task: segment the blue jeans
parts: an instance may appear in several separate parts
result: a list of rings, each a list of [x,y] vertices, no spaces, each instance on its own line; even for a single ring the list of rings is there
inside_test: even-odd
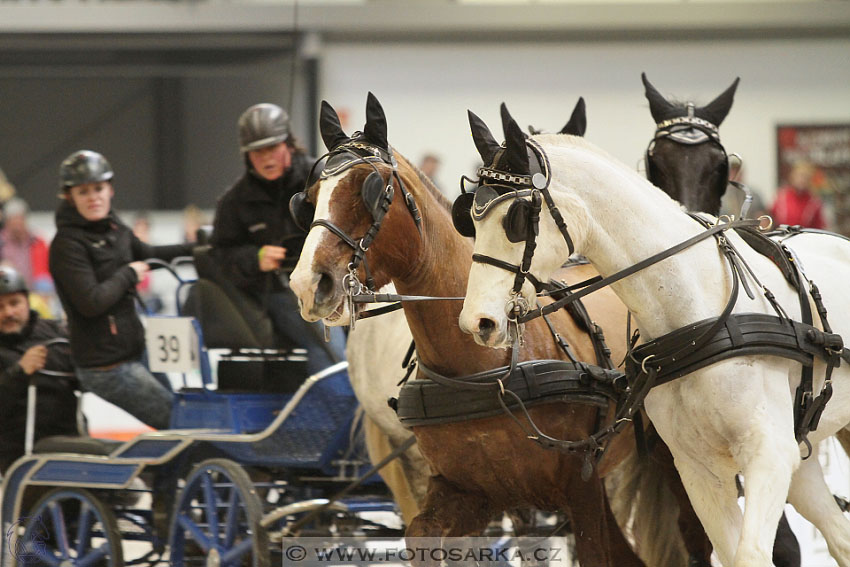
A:
[[[300,316],[296,297],[292,291],[287,289],[283,292],[269,294],[267,301],[269,314],[276,333],[286,338],[298,347],[306,349],[308,354],[307,368],[309,375],[315,374],[333,364],[345,360],[345,351],[346,335],[341,327],[329,327],[331,341],[327,343],[324,340],[323,326],[321,322],[309,323]]]
[[[144,423],[156,429],[165,429],[169,428],[173,397],[169,389],[161,382],[139,361],[123,362],[111,369],[77,368],[76,374],[84,390],[95,394],[107,401],[123,409]]]

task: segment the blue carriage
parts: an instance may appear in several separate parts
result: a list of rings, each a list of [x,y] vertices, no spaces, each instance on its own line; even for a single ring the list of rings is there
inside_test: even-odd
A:
[[[221,287],[203,278],[194,283],[187,302],[195,317],[167,322],[191,328],[202,386],[176,392],[170,430],[145,433],[125,443],[85,438],[49,438],[37,443],[35,452],[16,461],[4,479],[0,515],[3,530],[2,565],[108,566],[169,564],[176,566],[206,565],[263,566],[281,563],[282,540],[296,521],[300,535],[401,534],[395,505],[384,485],[373,476],[363,481],[370,468],[359,430],[361,413],[347,377],[347,363],[339,363],[302,381],[304,352],[268,348],[256,340],[257,325],[232,316],[233,303]],[[228,346],[218,365],[218,379],[215,385],[209,355],[211,348]],[[212,313],[218,325],[201,325]],[[235,347],[234,341],[250,344]]]

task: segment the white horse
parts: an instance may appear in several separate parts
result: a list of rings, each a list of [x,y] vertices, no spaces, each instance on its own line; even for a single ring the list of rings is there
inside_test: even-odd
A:
[[[801,364],[790,359],[754,354],[719,362],[652,389],[645,400],[646,411],[672,452],[689,496],[724,566],[770,567],[773,539],[786,499],[824,534],[831,554],[841,567],[850,567],[850,523],[843,517],[823,479],[816,451],[804,461],[794,433],[793,399],[800,380]],[[576,252],[584,254],[605,277],[700,233],[704,228],[684,213],[676,202],[632,170],[582,138],[560,135],[533,136],[552,164],[549,191],[566,224]],[[667,259],[611,285],[633,314],[644,340],[650,340],[700,320],[719,316],[730,296],[732,277],[729,265],[711,237]],[[808,278],[819,286],[831,318],[832,330],[850,341],[850,296],[845,287],[850,279],[850,242],[831,235],[803,234],[786,241],[799,258]],[[486,263],[475,263],[471,269],[465,304],[460,319],[461,328],[489,347],[506,347],[511,340],[506,308],[515,275]],[[495,203],[483,218],[477,214],[475,253],[520,265],[526,243],[510,241],[506,235],[506,213],[519,196]],[[798,296],[771,261],[751,249],[732,230],[724,234],[792,318],[801,320]],[[565,239],[544,203],[530,273],[545,282],[571,254]],[[834,392],[815,431],[808,436],[813,445],[847,428],[850,417],[850,365],[844,363],[832,374]],[[528,161],[523,135],[512,118],[503,116],[509,165]],[[742,293],[733,311],[775,314],[769,303],[758,292],[752,300]],[[738,507],[735,475],[743,474],[746,494],[744,513]],[[816,357],[814,369],[814,393],[819,393],[824,379],[824,363]],[[520,294],[534,306],[534,289],[526,280]]]
[[[348,372],[353,390],[371,424],[367,423],[365,430],[367,447],[373,464],[379,461],[403,444],[413,433],[402,425],[395,412],[388,404],[388,398],[397,396],[400,388],[399,381],[404,375],[402,364],[412,339],[403,310],[360,321],[349,335],[346,350],[349,365]],[[396,462],[388,464],[380,473],[391,490],[407,525],[419,512],[419,504],[424,496],[431,473],[430,467],[420,452],[416,444],[403,453]],[[386,293],[395,293],[394,287],[380,290]]]

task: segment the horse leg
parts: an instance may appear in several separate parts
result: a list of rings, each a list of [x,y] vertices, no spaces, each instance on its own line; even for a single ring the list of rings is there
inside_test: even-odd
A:
[[[480,533],[500,510],[494,510],[490,501],[485,494],[462,491],[440,475],[430,477],[427,492],[419,513],[409,525],[405,533],[407,546],[414,549],[418,548],[431,549],[438,548],[442,537],[457,537]],[[423,557],[418,554],[410,563],[415,567],[435,567],[441,563],[429,557]]]
[[[663,469],[670,490],[678,503],[679,509],[678,524],[681,535],[689,556],[689,567],[711,567],[711,560],[712,546],[703,526],[692,505],[678,472],[673,464],[673,457],[667,445],[660,438],[653,447],[652,456]]]
[[[690,501],[705,530],[722,564],[731,566],[740,531],[742,515],[737,503],[737,491],[734,466],[724,467],[716,467],[720,470],[710,470],[698,461],[686,456],[676,457],[676,466]]]
[[[580,565],[600,567],[644,566],[642,562],[626,542],[611,512],[606,499],[602,481],[595,474],[587,481],[582,481],[577,473],[567,477],[568,488],[566,495],[566,501],[562,503],[562,508],[568,512],[576,543],[576,556]]]
[[[607,524],[608,540],[611,557],[614,565],[621,566],[633,565],[637,566],[644,567],[645,565],[628,542],[625,537],[612,511],[606,494],[604,500],[605,519]]]
[[[427,478],[420,476],[410,464],[406,453],[385,466],[379,473],[382,478],[389,488],[401,512],[404,523],[408,525],[419,512],[419,504],[421,488],[417,484],[426,484]],[[392,453],[397,446],[367,414],[363,419],[363,427],[367,450],[371,461],[377,463]]]
[[[799,450],[790,430],[787,436],[781,435],[791,427],[771,427],[771,419],[765,419],[754,424],[754,430],[750,431],[744,449],[748,453],[738,455],[742,465],[745,495],[744,519],[734,565],[738,567],[769,567],[773,565],[772,552],[778,524],[783,512],[793,472],[799,461]]]
[[[823,472],[817,457],[817,446],[810,457],[802,463],[792,478],[788,498],[797,511],[820,530],[827,543],[829,551],[840,567],[850,567],[850,525],[838,507],[830,490],[824,481]]]
[[[779,523],[773,550],[773,562],[776,567],[801,567],[801,552],[799,543],[788,522],[787,516],[784,512]]]

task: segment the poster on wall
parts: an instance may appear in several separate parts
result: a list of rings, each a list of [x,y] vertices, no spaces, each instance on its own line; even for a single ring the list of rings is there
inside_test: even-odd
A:
[[[785,213],[790,213],[791,223],[777,217],[778,223],[801,224],[831,230],[850,237],[850,124],[800,125],[777,125],[777,156],[778,192],[777,207],[781,201],[786,207]],[[798,186],[808,184],[809,197],[796,197],[788,189],[792,184]],[[783,211],[775,211],[779,217]],[[783,188],[786,198],[782,200]]]

